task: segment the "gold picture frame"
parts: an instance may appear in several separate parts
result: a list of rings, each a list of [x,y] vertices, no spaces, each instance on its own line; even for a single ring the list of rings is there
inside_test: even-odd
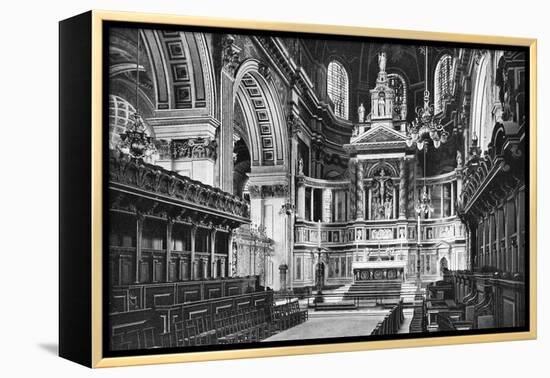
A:
[[[537,39],[445,33],[346,26],[268,22],[154,14],[117,12],[94,10],[85,15],[89,26],[90,46],[91,91],[90,100],[91,133],[86,136],[90,141],[90,210],[89,237],[91,245],[81,247],[89,249],[89,272],[91,292],[89,298],[91,311],[89,319],[90,347],[88,357],[72,356],[68,348],[74,348],[74,343],[67,342],[63,346],[67,333],[61,338],[60,347],[61,355],[94,368],[199,361],[323,353],[398,348],[535,339],[537,335],[537,265],[536,261],[537,241],[537,136]],[[280,32],[315,33],[346,36],[388,38],[404,40],[417,40],[527,47],[529,52],[529,160],[529,236],[529,310],[529,331],[515,332],[400,339],[291,346],[254,348],[116,357],[103,357],[103,308],[105,300],[103,294],[103,243],[104,233],[103,224],[104,210],[103,206],[105,177],[103,136],[104,98],[103,86],[105,42],[103,31],[103,22],[174,25]],[[62,297],[73,293],[65,291],[68,279],[62,279],[61,286]],[[60,312],[66,312],[71,303],[61,303]],[[72,332],[85,324],[71,328]],[[86,269],[81,265],[78,269]]]

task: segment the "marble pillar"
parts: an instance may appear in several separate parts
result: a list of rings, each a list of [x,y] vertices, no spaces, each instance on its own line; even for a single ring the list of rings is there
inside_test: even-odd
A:
[[[364,177],[364,168],[362,162],[358,160],[356,168],[357,175],[356,182],[356,220],[364,220],[364,181],[363,183]]]
[[[399,193],[399,219],[406,219],[407,197],[406,169],[405,159],[403,158],[400,162],[400,170]]]
[[[356,194],[356,174],[357,158],[350,158],[348,165],[350,181],[349,192],[350,209],[350,213],[349,218],[353,220],[356,218],[356,208],[357,202],[356,204],[357,199]]]
[[[297,218],[301,220],[305,219],[305,185],[303,181],[303,180],[298,179],[297,192]]]
[[[325,189],[322,189],[322,221],[326,223],[328,223],[332,222],[332,198],[333,194],[332,189],[327,188],[323,188]]]

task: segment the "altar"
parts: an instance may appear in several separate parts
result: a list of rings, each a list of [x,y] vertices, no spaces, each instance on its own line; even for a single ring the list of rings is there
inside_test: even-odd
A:
[[[381,280],[399,280],[403,281],[405,277],[404,271],[406,265],[406,261],[398,260],[379,260],[377,261],[353,262],[352,266],[354,279],[354,283],[357,282]]]

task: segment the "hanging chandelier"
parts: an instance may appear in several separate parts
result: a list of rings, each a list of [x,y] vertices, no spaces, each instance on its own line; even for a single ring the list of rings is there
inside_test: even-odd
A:
[[[432,141],[435,148],[439,148],[441,144],[447,142],[449,134],[441,123],[441,117],[436,117],[434,114],[434,105],[429,103],[430,93],[428,87],[428,48],[426,45],[423,49],[425,56],[425,76],[424,105],[416,108],[416,116],[414,120],[408,124],[407,131],[407,138],[406,142],[409,147],[412,147],[415,143],[419,151],[422,150],[425,144]]]
[[[434,211],[434,209],[431,204],[431,196],[427,189],[426,180],[426,172],[427,144],[423,149],[423,156],[424,154],[423,165],[424,169],[423,174],[424,178],[423,181],[422,191],[415,207],[415,212],[416,210],[417,215],[421,216],[422,215],[426,215]]]
[[[140,47],[139,28],[137,31],[137,48],[136,71],[136,82],[135,91],[136,101],[135,112],[130,117],[133,121],[133,123],[127,125],[125,133],[120,134],[121,141],[117,146],[118,150],[134,159],[140,159],[149,158],[157,151],[152,137],[146,135],[147,127],[141,115],[138,110],[139,106],[139,53]]]

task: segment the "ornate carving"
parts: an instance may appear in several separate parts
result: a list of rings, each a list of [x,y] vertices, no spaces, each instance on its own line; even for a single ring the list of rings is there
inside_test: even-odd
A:
[[[390,228],[385,228],[383,229],[375,229],[371,230],[371,239],[376,240],[382,240],[393,239],[394,235],[393,234],[393,230]]]
[[[231,35],[225,35],[222,42],[222,62],[223,68],[230,76],[234,77],[238,67],[240,63],[240,53],[241,49],[235,45],[235,38]]]
[[[512,99],[513,95],[512,90],[512,86],[509,77],[508,66],[503,56],[499,61],[498,64],[495,81],[499,89],[499,98],[502,108],[502,120],[507,121],[513,119],[513,112]]]
[[[271,74],[270,67],[267,65],[263,63],[259,63],[258,72],[264,77],[266,81],[269,81],[271,78]]]
[[[249,217],[249,204],[243,199],[189,178],[143,162],[110,157],[109,180],[111,184],[121,184],[127,187],[132,187],[158,195],[165,195],[186,203],[194,205],[198,204],[217,211],[244,218]],[[162,214],[167,217],[166,208]]]
[[[407,191],[406,174],[406,168],[405,159],[402,159],[399,164],[400,164],[399,170],[400,174],[399,189],[399,218],[406,218],[406,206],[407,196],[406,189]]]
[[[217,156],[217,143],[215,140],[211,140],[207,138],[192,138],[188,139],[171,141],[170,146],[170,154],[172,159],[208,159],[215,160]]]
[[[289,114],[287,117],[287,122],[288,134],[292,139],[301,133],[300,123],[297,117],[293,114]]]
[[[272,185],[250,185],[249,188],[250,198],[273,198],[288,197],[288,185],[284,184],[274,184]]]

